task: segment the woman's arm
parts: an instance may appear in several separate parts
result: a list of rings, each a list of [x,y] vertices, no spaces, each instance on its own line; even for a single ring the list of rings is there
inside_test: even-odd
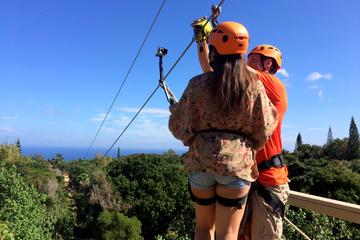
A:
[[[258,150],[262,149],[267,141],[273,133],[277,127],[278,123],[278,117],[279,119],[278,113],[275,107],[268,98],[265,91],[263,84],[258,80],[258,93],[255,99],[253,107],[251,125],[251,129],[252,129],[251,133],[248,137],[253,140],[254,145],[254,149]]]
[[[197,42],[197,49],[199,61],[202,69],[204,73],[211,72],[214,70],[210,67],[209,54],[209,49],[206,40],[201,41]]]
[[[192,83],[192,79],[188,85],[180,99],[179,102],[170,106],[170,112],[171,114],[169,120],[169,129],[174,137],[182,141],[185,146],[189,146],[190,145],[195,134],[192,129],[192,122],[190,109],[191,109],[190,103],[191,101]]]

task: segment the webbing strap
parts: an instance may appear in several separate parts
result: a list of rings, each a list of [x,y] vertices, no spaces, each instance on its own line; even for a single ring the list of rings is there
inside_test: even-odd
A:
[[[273,212],[279,213],[282,218],[284,218],[285,208],[285,204],[273,193],[267,189],[262,185],[258,183],[256,183],[256,189],[261,197],[265,200],[266,203],[270,205],[273,210]]]
[[[257,167],[259,172],[270,169],[272,167],[280,168],[284,166],[283,158],[282,154],[272,156],[270,160],[265,160],[260,163]]]
[[[216,202],[216,196],[214,196],[210,198],[204,199],[196,197],[193,193],[191,189],[190,183],[188,184],[188,188],[190,195],[190,197],[193,202],[195,202],[200,205],[205,206],[213,204]]]
[[[229,207],[237,207],[238,209],[242,209],[242,207],[246,202],[248,194],[247,194],[243,197],[235,199],[231,199],[222,197],[216,194],[216,199],[218,203],[224,206]]]

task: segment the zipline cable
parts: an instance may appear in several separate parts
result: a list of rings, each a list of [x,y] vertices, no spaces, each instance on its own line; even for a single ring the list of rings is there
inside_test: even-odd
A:
[[[160,85],[158,85],[146,100],[139,110],[138,111],[124,129],[114,142],[107,151],[103,157],[104,159],[118,141],[122,136],[131,124],[140,113],[145,106],[153,96],[156,92],[159,89]],[[164,82],[170,74],[178,63],[179,63],[182,58],[194,42],[195,40],[194,36],[191,41],[187,46],[173,65],[163,79]],[[206,26],[213,17],[214,15],[213,13],[210,17],[203,26],[203,27]],[[219,9],[225,0],[221,0],[221,1],[217,6]]]
[[[121,85],[116,94],[115,97],[112,102],[100,126],[97,131],[97,132],[90,145],[86,153],[85,159],[88,155],[98,135],[112,108],[115,102],[123,87],[123,86],[127,79],[139,55],[151,31],[163,7],[166,1],[167,0],[163,0],[163,1],[149,29],[148,30],[146,35],[131,65],[121,84]]]

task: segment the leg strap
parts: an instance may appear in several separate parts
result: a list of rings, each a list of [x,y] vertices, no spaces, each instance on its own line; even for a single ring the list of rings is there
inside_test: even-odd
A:
[[[205,206],[213,204],[216,202],[216,196],[214,196],[210,198],[204,199],[196,197],[193,193],[191,189],[190,183],[189,182],[188,187],[189,191],[191,200],[195,202],[200,205]]]
[[[224,206],[229,207],[238,207],[236,208],[241,209],[242,207],[246,202],[248,194],[244,195],[246,196],[240,198],[234,199],[230,199],[222,197],[218,195],[216,195],[216,199],[218,203]]]

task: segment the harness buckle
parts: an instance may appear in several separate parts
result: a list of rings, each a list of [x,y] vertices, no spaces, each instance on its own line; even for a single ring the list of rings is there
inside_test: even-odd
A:
[[[285,166],[283,159],[283,158],[282,154],[277,154],[279,155],[275,155],[269,160],[265,160],[258,164],[258,169],[259,173],[261,171],[270,169],[272,167],[281,168]]]

